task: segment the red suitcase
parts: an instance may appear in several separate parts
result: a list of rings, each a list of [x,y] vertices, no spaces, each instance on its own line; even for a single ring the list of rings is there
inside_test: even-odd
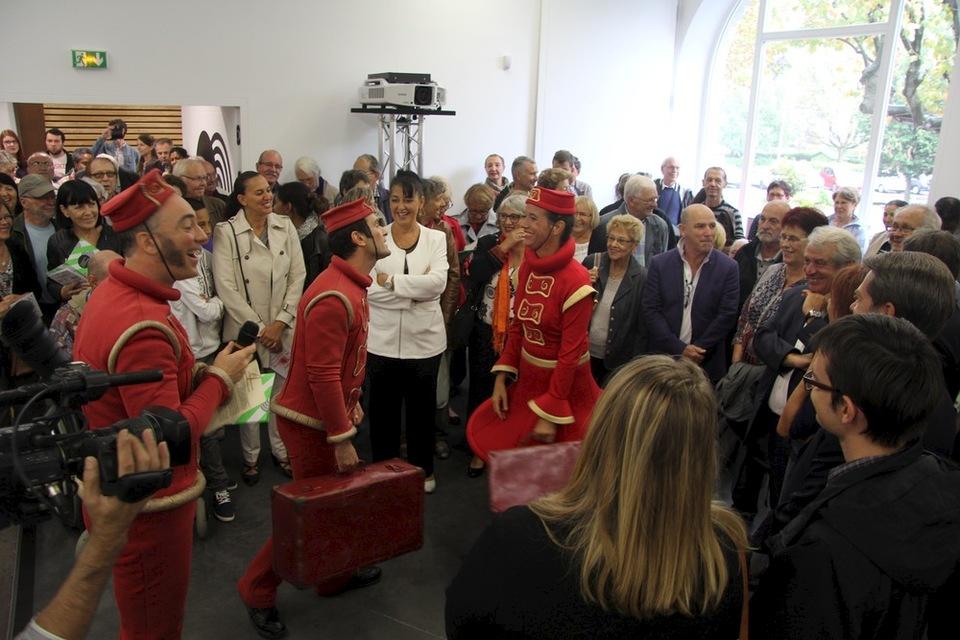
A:
[[[494,512],[500,512],[517,505],[525,505],[545,495],[561,490],[570,479],[578,457],[581,444],[580,440],[540,445],[493,451],[489,455],[489,467],[490,510]]]
[[[422,469],[397,459],[367,465],[356,472],[310,478],[274,487],[272,495],[272,512],[275,572],[286,581],[301,588],[313,586],[328,578],[385,560],[421,548],[423,541],[424,497]]]

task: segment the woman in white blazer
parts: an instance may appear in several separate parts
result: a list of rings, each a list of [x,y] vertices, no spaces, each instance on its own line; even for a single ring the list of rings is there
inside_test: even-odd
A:
[[[440,300],[447,283],[446,237],[443,232],[427,228],[417,223],[417,216],[424,203],[422,182],[413,172],[400,171],[390,184],[390,205],[394,220],[387,228],[387,245],[391,253],[377,262],[371,275],[374,281],[369,290],[370,322],[368,342],[368,367],[370,388],[369,409],[372,451],[375,462],[400,455],[401,407],[405,404],[407,454],[410,462],[424,469],[426,492],[432,492],[436,485],[433,469],[434,427],[437,376],[440,360],[447,342]]]
[[[222,335],[224,341],[236,339],[240,328],[247,320],[255,322],[260,326],[257,351],[262,368],[273,368],[275,372],[274,393],[282,388],[286,368],[281,355],[289,354],[297,308],[303,289],[305,270],[301,247],[296,230],[290,219],[272,212],[273,195],[265,178],[255,172],[247,171],[238,176],[225,213],[228,220],[217,225],[214,234],[213,268],[216,288],[225,308]],[[259,423],[240,425],[241,440],[245,464],[243,479],[246,484],[253,485],[259,480],[258,462],[260,450]],[[271,415],[267,426],[274,460],[289,475],[289,464],[286,449],[276,429],[275,418]]]

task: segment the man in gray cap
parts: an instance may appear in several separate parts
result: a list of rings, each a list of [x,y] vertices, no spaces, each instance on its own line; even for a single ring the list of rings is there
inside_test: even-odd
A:
[[[22,178],[18,186],[18,193],[24,212],[14,220],[12,233],[18,236],[31,258],[43,293],[42,299],[38,301],[48,323],[57,309],[58,303],[49,297],[46,286],[47,278],[47,243],[57,230],[53,222],[56,198],[53,183],[46,175],[28,174]]]

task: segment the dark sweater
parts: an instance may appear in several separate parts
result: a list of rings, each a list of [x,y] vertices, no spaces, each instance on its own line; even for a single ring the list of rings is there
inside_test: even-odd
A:
[[[592,639],[649,638],[692,638],[732,639],[738,637],[742,600],[742,583],[736,549],[727,552],[728,586],[718,609],[705,616],[689,617],[674,615],[641,620],[606,611],[583,600],[579,589],[579,571],[569,555],[550,540],[539,518],[526,507],[515,507],[498,516],[479,538],[465,560],[462,568],[447,590],[446,609],[446,629],[449,640],[504,638],[588,638]]]

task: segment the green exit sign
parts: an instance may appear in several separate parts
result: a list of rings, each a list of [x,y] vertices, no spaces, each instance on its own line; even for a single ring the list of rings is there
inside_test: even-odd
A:
[[[92,68],[103,69],[107,67],[107,55],[105,51],[77,50],[72,50],[72,60],[74,68]]]

